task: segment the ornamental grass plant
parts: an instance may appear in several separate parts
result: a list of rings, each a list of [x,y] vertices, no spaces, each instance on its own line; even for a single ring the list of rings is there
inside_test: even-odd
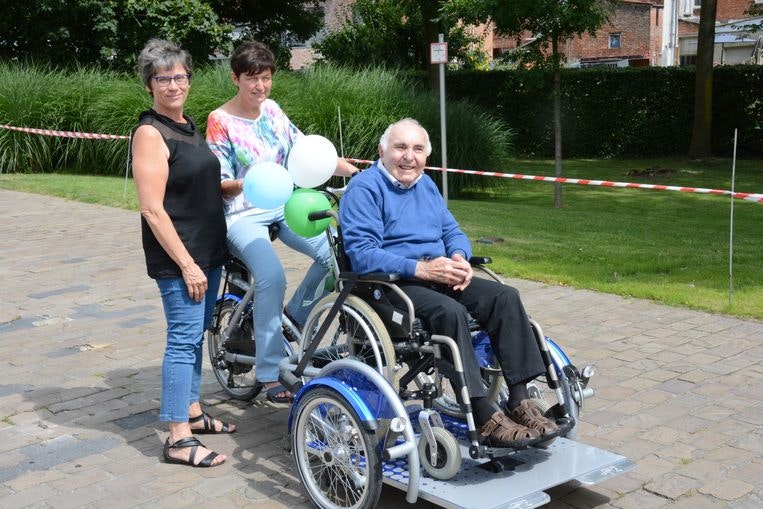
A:
[[[429,162],[440,165],[439,105],[438,98],[397,71],[374,69],[355,71],[322,64],[304,72],[276,72],[272,94],[298,127],[307,134],[320,134],[330,139],[345,157],[374,160],[379,137],[388,124],[403,117],[417,118],[429,130],[434,150]],[[139,113],[150,107],[151,101],[138,76],[87,68],[65,71],[33,64],[0,63],[0,123],[23,127],[106,134],[127,135],[136,124]],[[124,175],[127,159],[127,141],[59,138],[0,129],[0,172],[62,172],[101,175]],[[508,160],[511,134],[502,122],[491,118],[485,111],[469,103],[456,101],[448,104],[448,151],[450,166],[469,167],[500,167]],[[195,73],[185,110],[204,131],[208,113],[230,99],[236,93],[228,66],[220,64],[201,69]],[[462,175],[457,177],[466,185],[479,187],[481,180]]]

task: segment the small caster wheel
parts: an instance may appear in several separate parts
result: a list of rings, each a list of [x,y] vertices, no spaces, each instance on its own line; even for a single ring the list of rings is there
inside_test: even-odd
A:
[[[443,428],[439,427],[433,427],[432,430],[437,447],[437,457],[435,463],[432,463],[431,452],[428,441],[422,436],[419,440],[418,450],[421,464],[426,472],[433,478],[441,480],[446,480],[450,479],[456,475],[460,468],[462,458],[460,448],[456,439],[450,432]]]

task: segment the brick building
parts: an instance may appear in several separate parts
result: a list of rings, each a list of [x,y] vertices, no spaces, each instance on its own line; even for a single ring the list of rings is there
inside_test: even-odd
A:
[[[565,48],[567,60],[570,64],[578,63],[582,66],[607,64],[623,66],[628,65],[635,66],[656,65],[661,38],[661,6],[647,0],[622,0],[608,22],[597,31],[595,37],[587,35],[569,40]]]
[[[640,65],[655,65],[661,39],[661,20],[662,0],[621,0],[607,23],[598,30],[595,37],[587,34],[565,41],[560,48],[566,59],[568,65],[573,67],[598,65],[617,66]],[[518,38],[503,37],[496,34],[493,39],[493,58],[497,58],[504,53],[514,50],[518,46],[532,44],[536,41],[529,32]]]
[[[620,0],[608,23],[600,28],[594,36],[586,35],[568,40],[563,48],[568,66],[581,67],[599,65],[616,66],[671,65],[692,65],[696,59],[697,36],[701,6],[701,0]],[[743,63],[761,63],[761,51],[763,47],[759,35],[744,34],[737,29],[741,20],[749,18],[746,12],[752,4],[763,4],[763,0],[717,0],[717,17],[715,63],[720,64]],[[533,35],[528,33],[517,39],[495,36],[492,53],[494,58],[521,45],[534,43]],[[762,22],[753,18],[752,22]]]
[[[615,67],[655,65],[664,66],[693,64],[696,59],[697,34],[702,0],[620,0],[608,23],[599,29],[594,36],[586,35],[566,40],[561,48],[569,67],[583,67],[603,65]],[[717,18],[715,62],[719,64],[745,63],[763,63],[763,40],[761,34],[746,34],[736,28],[740,21],[750,17],[745,12],[754,4],[763,5],[763,0],[717,0]],[[338,29],[345,21],[353,0],[325,0],[325,27],[314,39],[292,49],[292,67],[296,69],[308,65],[313,59],[312,41],[321,39],[327,32]],[[480,34],[485,29],[488,33],[482,48],[493,60],[505,53],[535,42],[533,34],[527,33],[519,37],[507,37],[496,34],[488,27],[477,27]],[[753,18],[752,22],[761,23],[763,20]]]
[[[715,65],[746,63],[763,64],[763,36],[757,34],[744,30],[745,25],[763,23],[763,17],[752,18],[746,13],[752,5],[763,5],[763,0],[717,0],[715,48],[714,53],[714,61]],[[677,31],[674,35],[676,51],[672,62],[666,65],[691,65],[696,61],[697,47],[697,36],[702,0],[674,0],[676,4]],[[669,0],[665,0],[666,6]]]
[[[312,48],[313,43],[322,40],[326,33],[338,30],[343,25],[350,15],[350,9],[354,0],[327,0],[323,2],[324,16],[324,25],[320,32],[308,41],[296,45],[292,47],[290,64],[292,69],[300,69],[309,65],[315,60],[315,52]]]

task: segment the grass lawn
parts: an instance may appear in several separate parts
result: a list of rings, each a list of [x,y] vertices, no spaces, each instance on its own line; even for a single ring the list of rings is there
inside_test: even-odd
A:
[[[675,192],[568,185],[563,186],[564,208],[553,209],[553,184],[492,178],[495,185],[489,190],[466,191],[461,199],[449,199],[450,208],[473,240],[475,253],[494,257],[493,268],[504,275],[648,299],[672,305],[763,320],[763,204],[734,200],[733,304],[729,306],[729,237],[730,197]],[[679,159],[651,160],[569,160],[564,163],[564,177],[724,189],[731,189],[731,160],[721,159],[701,163]],[[71,199],[137,210],[134,187],[130,181],[124,198],[124,179],[50,174],[0,174],[0,188],[54,195]],[[763,194],[763,161],[737,161],[735,191]],[[516,160],[504,172],[553,176],[553,161]]]
[[[563,209],[553,209],[553,184],[504,179],[504,184],[488,193],[475,191],[467,200],[450,200],[449,205],[473,240],[475,251],[493,257],[495,269],[504,275],[597,290],[620,295],[652,299],[666,304],[763,319],[763,204],[734,200],[733,305],[729,305],[729,225],[731,201],[729,197],[678,192],[571,185],[563,186]],[[681,159],[653,160],[584,160],[564,161],[564,177],[723,189],[731,189],[731,160],[719,160],[700,163]],[[763,161],[737,161],[735,191],[763,194]],[[517,160],[507,172],[553,176],[553,161]],[[658,168],[663,170],[655,177],[637,176]]]

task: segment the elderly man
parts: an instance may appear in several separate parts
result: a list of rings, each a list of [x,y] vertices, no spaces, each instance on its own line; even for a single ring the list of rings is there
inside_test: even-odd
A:
[[[361,273],[383,272],[400,274],[401,280],[397,283],[413,302],[417,314],[431,332],[451,337],[458,343],[476,424],[488,444],[498,446],[511,442],[530,440],[557,431],[556,424],[542,415],[529,399],[527,383],[545,370],[530,324],[516,289],[493,281],[474,277],[470,264],[471,244],[448,209],[434,182],[423,171],[431,149],[428,133],[415,119],[403,119],[389,126],[382,136],[378,147],[380,158],[367,170],[352,179],[340,203],[340,221],[343,228],[345,249],[354,271]],[[506,412],[489,403],[472,345],[468,322],[470,314],[481,323],[489,335],[509,390]]]

